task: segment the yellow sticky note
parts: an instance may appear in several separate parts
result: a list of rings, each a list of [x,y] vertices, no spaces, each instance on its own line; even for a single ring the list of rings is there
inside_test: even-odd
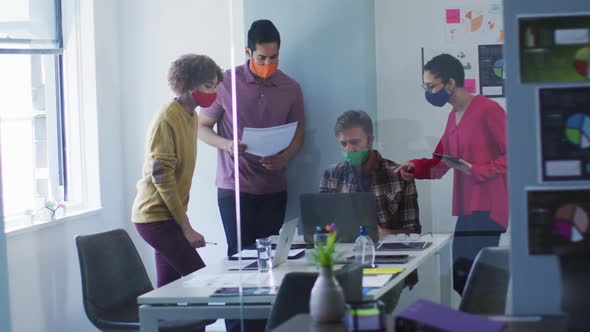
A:
[[[382,268],[364,268],[363,270],[363,274],[366,275],[387,274],[395,275],[403,271],[403,268],[395,268],[386,267]]]

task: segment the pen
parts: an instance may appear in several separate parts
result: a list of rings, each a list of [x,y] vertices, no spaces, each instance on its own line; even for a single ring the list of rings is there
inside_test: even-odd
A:
[[[215,242],[205,242],[206,244],[217,245],[217,243]]]

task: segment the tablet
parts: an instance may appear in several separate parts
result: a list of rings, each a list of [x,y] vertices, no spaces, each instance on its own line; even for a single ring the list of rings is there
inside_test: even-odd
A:
[[[449,155],[441,154],[437,153],[433,153],[433,156],[443,159],[445,161],[447,161],[456,164],[462,165],[462,164],[459,158]]]

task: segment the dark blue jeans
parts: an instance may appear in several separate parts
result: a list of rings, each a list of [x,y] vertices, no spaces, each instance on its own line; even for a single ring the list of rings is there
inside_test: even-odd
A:
[[[452,246],[453,258],[453,287],[457,293],[462,294],[470,271],[476,257],[480,250],[485,247],[493,247],[498,246],[501,234],[507,229],[491,220],[487,211],[478,211],[469,215],[459,216],[457,220],[454,235]]]
[[[287,191],[277,193],[258,195],[243,193],[240,194],[241,206],[241,235],[242,247],[246,247],[254,244],[257,238],[267,237],[278,233],[283,223],[285,215],[287,200]],[[227,254],[230,256],[238,252],[237,239],[237,227],[235,201],[235,191],[226,189],[218,189],[218,204],[225,232],[228,249]],[[250,319],[244,321],[244,332],[262,332],[266,330],[267,319]],[[227,332],[236,332],[241,331],[240,320],[232,319],[226,319],[225,322]]]

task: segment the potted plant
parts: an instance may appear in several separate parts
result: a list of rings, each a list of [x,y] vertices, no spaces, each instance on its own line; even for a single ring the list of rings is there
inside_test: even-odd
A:
[[[337,322],[342,320],[345,312],[345,305],[343,293],[341,288],[333,274],[333,266],[336,260],[335,243],[336,236],[335,232],[330,232],[327,237],[324,245],[323,241],[318,239],[318,237],[314,237],[316,250],[314,251],[313,256],[320,269],[319,275],[312,289],[310,299],[310,314],[313,320],[317,323]]]

